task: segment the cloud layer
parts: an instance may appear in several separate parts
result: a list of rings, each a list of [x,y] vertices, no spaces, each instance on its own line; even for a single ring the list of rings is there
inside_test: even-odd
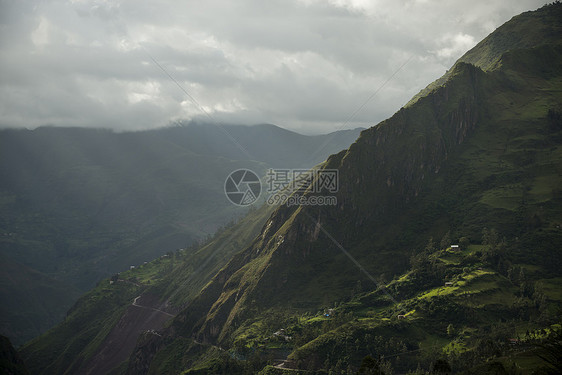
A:
[[[371,126],[395,112],[417,92],[444,73],[455,60],[493,30],[518,13],[540,7],[545,1],[447,1],[417,0],[390,1],[346,0],[242,0],[172,1],[101,0],[41,1],[0,0],[0,126],[32,128],[43,125],[105,127],[121,130],[156,128],[177,120],[204,118],[223,123],[274,123],[284,127],[311,133],[360,126]],[[358,108],[376,92],[375,96],[351,118]]]

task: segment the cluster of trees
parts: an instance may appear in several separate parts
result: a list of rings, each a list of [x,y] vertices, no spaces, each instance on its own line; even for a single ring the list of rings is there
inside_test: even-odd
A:
[[[448,231],[440,242],[440,247],[437,246],[433,238],[430,238],[425,248],[421,251],[411,256],[410,261],[411,271],[412,269],[411,277],[415,278],[416,289],[428,288],[436,286],[442,283],[444,279],[449,277],[456,273],[460,273],[464,269],[455,269],[455,267],[446,266],[443,262],[438,261],[438,257],[433,254],[439,250],[447,248],[451,245],[450,234]],[[507,240],[501,237],[499,233],[494,229],[483,228],[482,233],[482,240],[483,250],[478,251],[471,255],[464,256],[461,262],[462,267],[472,266],[478,263],[491,267],[506,276],[511,263],[506,259],[507,247]],[[463,250],[467,249],[470,244],[470,240],[466,237],[461,237],[458,242],[459,248]]]
[[[357,330],[347,334],[335,334],[316,347],[315,351],[304,356],[298,362],[299,368],[317,369],[322,368],[329,374],[336,374],[361,373],[368,374],[373,373],[392,374],[395,367],[402,372],[416,364],[410,351],[417,349],[417,344],[406,341],[399,337],[388,337],[363,330]]]
[[[422,374],[435,373],[450,373],[452,369],[469,368],[505,355],[514,349],[508,343],[509,338],[515,337],[515,321],[548,321],[549,303],[541,285],[532,279],[524,267],[511,263],[509,255],[516,240],[509,242],[495,229],[483,228],[479,250],[470,255],[462,254],[460,264],[445,263],[439,259],[441,252],[452,244],[450,233],[446,233],[438,244],[431,238],[424,249],[410,258],[411,269],[408,278],[409,282],[396,283],[398,290],[390,290],[392,295],[402,300],[423,290],[443,285],[444,281],[459,277],[480,267],[491,268],[507,278],[511,283],[519,288],[518,297],[512,306],[505,306],[504,315],[509,320],[487,327],[482,335],[472,337],[470,346],[474,349],[460,353],[451,352],[445,356],[439,349],[430,358],[415,352],[418,348],[416,343],[409,343],[395,337],[385,337],[371,333],[333,334],[325,337],[325,344],[317,345],[316,351],[297,360],[298,367],[312,369],[323,368],[327,374],[371,373],[390,374],[395,370],[403,372],[413,368],[418,364],[418,369],[414,373]],[[328,332],[338,332],[337,328],[347,324],[354,324],[355,318],[352,312],[337,309],[331,318],[315,324],[301,324],[295,319],[288,321],[286,317],[274,314],[263,321],[273,332],[283,326],[293,339],[289,345],[299,347]],[[415,301],[415,307],[420,313],[443,322],[443,333],[452,338],[462,332],[462,327],[476,318],[477,311],[458,304],[446,297],[438,297]],[[461,249],[467,249],[471,242],[464,236],[457,242]],[[362,295],[362,288],[359,281],[352,296]],[[401,321],[390,322],[400,330]],[[264,361],[263,354],[260,361],[254,360],[256,366]]]
[[[315,373],[322,373],[328,375],[368,374],[391,375],[396,371],[413,375],[450,374],[455,371],[482,366],[482,371],[501,374],[519,373],[514,362],[506,363],[497,359],[507,355],[514,350],[507,340],[515,336],[515,321],[510,322],[493,324],[476,335],[473,351],[453,352],[446,355],[437,347],[424,354],[417,353],[408,357],[414,350],[400,339],[384,337],[367,333],[362,336],[350,336],[340,342],[332,344],[337,350],[327,354],[323,363],[316,358],[308,361],[302,360],[296,362],[300,369],[307,368]],[[562,369],[562,331],[554,331],[549,334],[543,331],[543,337],[537,339],[531,348],[537,348],[540,357],[548,364],[538,373],[560,373]],[[250,374],[258,372],[273,360],[255,351],[242,361],[225,354],[221,360],[216,360],[211,367],[211,372],[219,374],[235,373],[242,374]],[[350,343],[355,338],[355,344]]]

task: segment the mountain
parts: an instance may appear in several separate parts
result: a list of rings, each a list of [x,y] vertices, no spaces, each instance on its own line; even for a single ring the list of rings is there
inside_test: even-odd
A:
[[[178,305],[167,287],[183,274],[189,259],[171,268],[162,279],[150,278],[151,292],[142,292],[148,307],[172,315],[165,324],[137,333],[138,339],[128,359],[115,359],[104,370],[125,374],[288,373],[410,373],[559,373],[561,348],[562,224],[562,43],[561,36],[562,4],[555,3],[513,18],[466,54],[442,78],[390,118],[363,132],[348,149],[333,155],[319,165],[317,176],[302,196],[310,201],[326,196],[336,197],[336,205],[283,205],[264,213],[255,237],[239,223],[229,228],[231,249],[216,274],[206,273],[205,282],[189,290]],[[102,314],[105,323],[96,340],[81,339],[67,327],[74,319],[87,323],[87,315],[74,310],[64,323],[24,346],[19,352],[31,370],[40,373],[86,373],[95,371],[109,345],[126,341],[136,325],[126,312],[137,307],[137,290],[116,303],[115,315]],[[320,172],[338,171],[338,191],[330,191]],[[96,292],[102,301],[117,292],[108,279]],[[197,251],[203,258],[214,255],[213,243]],[[101,307],[91,293],[87,298],[92,309]],[[255,211],[244,220],[254,220]]]
[[[560,15],[555,11],[550,12],[527,12],[519,16],[516,22],[508,22],[501,26],[491,34],[462,56],[453,67],[461,63],[467,63],[475,66],[485,71],[494,70],[500,62],[505,52],[510,50],[535,47],[539,44],[544,43],[552,43],[557,44],[557,40],[562,30],[556,18]],[[444,83],[450,77],[453,68],[444,75],[424,89],[409,102],[407,106],[413,103]]]
[[[360,129],[336,132],[328,135],[305,136],[270,125],[219,127],[213,124],[183,124],[179,126],[143,132],[115,133],[108,130],[46,127],[33,130],[0,130],[0,237],[2,322],[0,330],[18,344],[35,337],[61,320],[80,294],[90,289],[100,280],[114,273],[199,241],[244,212],[245,208],[236,207],[227,200],[224,191],[224,182],[229,173],[240,168],[248,168],[263,176],[267,168],[308,168],[323,160],[331,153],[348,147],[359,134]]]
[[[123,272],[101,282],[93,289],[80,298],[68,313],[66,320],[43,335],[29,342],[21,352],[30,369],[34,372],[60,374],[65,373],[103,373],[126,362],[135,346],[137,337],[144,331],[152,332],[163,328],[164,320],[169,320],[169,314],[175,314],[195,296],[228,261],[235,252],[244,247],[261,231],[264,223],[273,210],[273,206],[264,205],[259,209],[252,210],[248,215],[235,224],[220,231],[205,244],[166,255],[134,269]]]
[[[255,126],[231,125],[220,127],[202,123],[193,122],[185,124],[181,123],[177,126],[161,129],[154,131],[163,139],[199,154],[213,157],[219,155],[225,158],[235,160],[243,160],[249,158],[261,161],[273,168],[309,168],[325,160],[327,156],[346,148],[356,140],[362,128],[350,130],[341,130],[326,134],[310,136],[296,133],[271,124],[264,124]]]

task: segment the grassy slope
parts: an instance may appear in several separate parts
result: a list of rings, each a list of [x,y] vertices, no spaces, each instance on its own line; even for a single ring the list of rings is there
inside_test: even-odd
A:
[[[149,373],[229,373],[260,370],[271,357],[291,353],[292,365],[307,368],[357,369],[364,354],[385,354],[387,363],[398,369],[414,369],[419,361],[425,367],[443,356],[456,368],[468,368],[488,359],[488,364],[521,362],[521,366],[540,366],[528,346],[545,336],[556,320],[560,302],[560,213],[561,129],[548,123],[547,112],[560,104],[561,48],[542,47],[505,53],[492,71],[486,72],[467,64],[456,64],[446,84],[378,126],[365,132],[349,150],[329,158],[326,167],[340,168],[340,189],[337,208],[279,208],[247,249],[235,255],[176,319],[165,337],[158,341],[164,349],[139,348],[139,353],[153,358]],[[316,228],[319,221],[399,301],[398,305],[380,291]],[[440,250],[421,251],[430,236],[439,238],[449,231],[452,239],[467,235],[474,244],[462,253]],[[501,237],[494,246],[481,244],[484,227],[497,229]],[[523,339],[524,356],[511,351],[505,340],[516,335]],[[282,328],[292,339],[288,341],[272,334]],[[328,307],[336,307],[332,318],[321,317]],[[408,258],[414,252],[419,254],[410,263]],[[406,314],[406,319],[397,320],[397,314]],[[454,283],[444,288],[444,280]]]
[[[182,248],[208,235],[246,210],[230,204],[224,196],[223,188],[224,180],[229,173],[240,168],[249,168],[259,173],[265,172],[266,165],[281,167],[311,166],[332,152],[348,146],[359,133],[355,129],[332,136],[305,136],[272,126],[232,126],[229,131],[251,154],[251,160],[216,126],[207,124],[160,129],[155,131],[117,134],[107,130],[55,128],[41,128],[34,130],[2,130],[0,134],[0,255],[27,266],[21,270],[37,271],[84,292],[94,286],[97,281],[132,264],[140,264],[177,248]],[[27,314],[30,302],[17,304],[18,299],[2,300],[3,305],[10,306],[9,314],[3,314],[2,332],[7,333],[18,346],[58,322],[62,311],[77,299],[76,293],[67,293],[64,288],[43,295],[48,309],[37,309],[30,322],[23,324],[13,316]],[[12,295],[33,295],[32,285],[21,283],[9,286],[6,292]],[[57,293],[67,297],[60,308],[50,309],[58,300],[46,301]],[[329,138],[330,144],[315,155],[310,155]],[[11,271],[3,263],[0,272],[6,275]],[[250,143],[250,137],[259,137],[261,141]],[[283,137],[273,140],[280,133]],[[39,329],[30,330],[29,325]]]
[[[77,368],[88,361],[99,349],[100,344],[120,318],[135,297],[145,292],[158,295],[163,301],[169,299],[172,305],[178,307],[190,300],[200,289],[226,262],[233,254],[246,245],[261,229],[265,220],[271,211],[270,207],[265,206],[252,212],[236,224],[223,230],[202,247],[187,249],[173,255],[157,259],[134,269],[121,273],[117,282],[111,284],[108,279],[102,281],[92,290],[79,299],[70,311],[63,322],[41,336],[28,343],[19,350],[29,368],[33,373],[56,374],[64,373],[72,367]]]
[[[515,49],[503,54],[499,61],[493,56],[494,69],[485,72],[469,64],[457,63],[445,84],[374,128],[367,130],[350,149],[330,158],[325,167],[340,169],[340,190],[337,208],[279,208],[268,222],[267,230],[244,252],[230,262],[176,322],[176,329],[187,336],[196,333],[200,339],[243,350],[270,337],[273,331],[317,310],[348,299],[358,283],[372,285],[334,245],[318,231],[315,222],[319,222],[352,253],[369,272],[382,279],[408,270],[408,257],[414,249],[422,248],[429,237],[441,238],[448,231],[453,239],[466,236],[476,243],[481,241],[483,228],[496,228],[507,240],[507,251],[502,258],[509,266],[494,264],[497,270],[486,272],[461,268],[451,275],[465,280],[449,290],[441,290],[420,283],[421,301],[429,301],[429,311],[444,309],[434,320],[422,315],[418,326],[404,326],[404,336],[415,338],[413,343],[393,342],[387,349],[405,348],[424,352],[428,363],[431,355],[450,343],[441,333],[448,327],[436,323],[467,308],[454,300],[461,295],[474,294],[474,317],[460,315],[459,322],[464,320],[477,327],[488,327],[493,321],[518,319],[519,311],[520,285],[506,279],[506,268],[521,263],[523,268],[541,270],[529,276],[528,282],[551,285],[559,280],[562,242],[560,227],[562,216],[559,190],[562,166],[560,129],[547,122],[547,112],[561,103],[562,52],[559,46],[544,45],[528,49]],[[399,311],[383,298],[359,307],[371,314],[379,314],[383,324],[368,334],[388,338],[403,326],[382,319],[390,319]],[[288,345],[299,353],[292,356],[304,366],[323,367],[326,353],[313,340],[308,344],[307,337],[314,337],[313,329],[297,344]],[[339,343],[350,347],[349,337],[359,339],[339,321],[325,347],[334,347],[332,358],[341,359]],[[541,17],[546,13],[560,13],[561,5],[539,10],[533,22],[544,22],[554,30],[559,30],[559,18]],[[524,313],[528,324],[550,324],[548,319],[536,316],[545,312],[530,308]],[[484,353],[477,342],[469,343],[471,352]],[[559,300],[554,299],[546,310],[551,311],[559,307]],[[414,312],[418,302],[417,296],[408,307]],[[373,322],[365,322],[364,330],[371,330]],[[356,345],[358,355],[362,355],[360,340]],[[467,265],[477,264],[467,255]],[[473,327],[466,327],[466,335],[471,335]],[[525,18],[521,28],[530,27]],[[494,341],[499,337],[478,337]],[[382,349],[373,347],[373,352],[380,353]],[[297,324],[295,330],[307,330]],[[543,38],[545,42],[558,40]]]
[[[383,355],[391,362],[396,371],[412,370],[421,362],[426,369],[437,357],[446,357],[453,366],[454,371],[461,371],[487,359],[497,357],[510,367],[514,362],[525,374],[545,364],[539,357],[515,354],[533,348],[533,343],[537,341],[533,333],[538,328],[548,327],[557,320],[556,313],[562,306],[562,299],[547,297],[547,303],[538,309],[534,302],[540,298],[538,289],[533,293],[521,293],[521,280],[508,278],[497,271],[494,266],[482,259],[482,252],[491,251],[489,247],[473,246],[463,253],[441,250],[427,255],[432,261],[444,264],[441,271],[449,277],[441,280],[440,286],[427,287],[420,283],[420,267],[386,284],[387,291],[400,300],[399,304],[390,303],[381,291],[360,293],[349,301],[339,304],[330,319],[317,315],[284,328],[300,341],[300,331],[315,331],[318,336],[304,345],[300,345],[289,357],[303,368],[311,365],[333,367],[343,358],[343,368],[358,366],[365,355]],[[519,338],[521,342],[511,351],[508,338]],[[554,278],[534,279],[535,284],[557,282]],[[493,344],[492,352],[487,351],[486,344],[490,340]],[[452,282],[452,286],[444,286],[445,279]],[[398,319],[399,314],[405,315],[405,319]]]
[[[419,288],[413,297],[401,301],[401,305],[378,309],[369,308],[369,303],[348,303],[341,311],[351,311],[357,322],[329,333],[298,349],[293,355],[294,360],[302,360],[305,366],[316,356],[322,356],[314,365],[321,366],[330,352],[335,359],[345,343],[368,331],[372,335],[391,336],[404,340],[407,350],[401,350],[399,346],[350,351],[346,365],[358,366],[363,355],[376,353],[389,355],[393,366],[402,370],[414,368],[420,361],[428,367],[432,355],[439,355],[441,347],[458,370],[474,364],[472,356],[490,356],[483,347],[483,341],[489,339],[500,346],[499,352],[506,351],[506,338],[522,336],[523,332],[555,323],[561,304],[560,295],[553,290],[561,288],[560,280],[561,242],[560,223],[562,212],[558,188],[562,182],[560,172],[562,167],[560,129],[554,131],[546,120],[546,112],[562,101],[561,85],[562,73],[560,65],[561,49],[546,47],[520,51],[513,51],[503,56],[501,71],[490,73],[486,82],[488,111],[482,115],[479,126],[441,173],[451,182],[428,191],[427,202],[440,201],[453,209],[444,211],[454,238],[466,235],[479,242],[483,227],[496,227],[510,240],[504,256],[527,270],[525,284],[536,286],[535,294],[521,292],[523,281],[512,282],[496,270],[485,268],[490,264],[477,262],[471,252],[460,254],[441,253],[433,259],[446,265],[444,272],[454,284],[450,287]],[[514,364],[527,373],[545,364],[536,355],[516,356],[499,359],[508,368]],[[400,361],[393,357],[398,353],[419,350],[434,343],[437,347],[427,351],[427,355],[402,353]],[[406,273],[399,281],[390,284],[388,289],[400,290],[399,285],[410,281]],[[449,323],[458,328],[457,334],[447,335],[446,330]],[[395,321],[398,313],[407,313],[406,321]],[[541,306],[539,289],[547,291]],[[497,333],[498,337],[485,335],[481,331]],[[434,230],[439,228],[439,215],[436,216]],[[422,205],[415,210],[427,211],[429,207]],[[470,352],[462,357],[463,350]]]
[[[472,64],[486,71],[494,69],[498,61],[506,51],[516,49],[533,47],[540,43],[557,42],[562,29],[558,21],[562,15],[562,11],[559,9],[544,7],[535,11],[525,12],[514,17],[494,31],[493,35],[488,36],[480,42],[472,49],[463,55],[458,61]],[[445,75],[429,85],[409,101],[408,106],[414,103],[420,98],[428,94],[433,90],[446,82],[450,75],[451,69]]]
[[[430,202],[442,199],[453,208],[445,211],[453,225],[447,228],[453,231],[455,237],[467,235],[478,241],[483,227],[496,227],[511,240],[505,256],[523,267],[536,271],[527,276],[526,282],[546,290],[546,303],[541,312],[535,305],[538,300],[521,294],[520,287],[495,270],[479,270],[484,264],[474,261],[470,253],[437,255],[434,260],[444,262],[455,285],[448,287],[420,288],[414,297],[401,301],[401,306],[376,307],[385,304],[385,296],[365,303],[360,300],[345,304],[338,310],[341,315],[349,314],[358,321],[332,329],[328,327],[316,328],[318,320],[311,319],[310,324],[289,325],[289,332],[328,332],[297,349],[291,357],[302,367],[336,367],[338,360],[344,359],[342,366],[358,366],[363,356],[374,353],[389,356],[393,366],[401,370],[413,369],[421,361],[427,368],[432,358],[442,347],[459,371],[465,364],[474,365],[467,358],[474,353],[481,356],[487,355],[480,346],[487,335],[473,336],[473,332],[488,327],[503,334],[499,345],[505,350],[505,334],[514,337],[527,330],[551,324],[561,306],[560,295],[554,291],[561,288],[559,273],[561,236],[559,226],[562,215],[556,191],[562,181],[559,172],[561,165],[559,132],[551,131],[544,117],[547,107],[560,100],[560,73],[555,74],[556,80],[549,76],[553,72],[546,71],[547,80],[536,77],[534,84],[524,89],[516,86],[513,91],[497,90],[487,99],[492,107],[500,109],[501,117],[489,116],[464,145],[458,157],[451,157],[449,169],[463,172],[445,189],[435,189],[426,199]],[[271,325],[252,340],[246,340],[248,327],[243,326],[239,331],[234,331],[235,340],[263,342],[271,333]],[[517,356],[506,362],[515,363],[526,371],[544,365],[538,358],[522,360]],[[370,348],[364,337],[368,335],[394,338],[395,344]],[[525,73],[527,51],[506,58],[515,60]],[[517,80],[522,73],[507,67],[496,79],[503,80],[506,74]],[[490,327],[491,322],[520,318],[524,316],[529,320]],[[459,334],[450,336],[446,334],[448,323],[458,328]],[[406,273],[398,282],[389,284],[389,289],[410,281]],[[407,313],[407,322],[395,322],[398,313]],[[395,354],[419,349],[414,355],[403,354],[395,361]],[[414,212],[427,211],[429,206],[416,206]],[[559,53],[545,61],[560,60]],[[538,66],[538,61],[532,59],[526,63]],[[475,198],[468,200],[458,200],[463,195]],[[459,351],[469,351],[470,355],[461,356]],[[433,231],[441,226],[437,219]],[[492,84],[495,78],[491,77],[486,84]],[[508,108],[518,108],[519,112],[513,112]],[[468,316],[459,311],[471,311]],[[452,177],[445,169],[442,174]],[[283,322],[292,321],[288,315]]]

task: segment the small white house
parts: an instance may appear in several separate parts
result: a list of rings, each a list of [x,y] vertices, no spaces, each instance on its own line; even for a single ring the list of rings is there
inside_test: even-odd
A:
[[[458,250],[459,249],[459,245],[451,245],[451,249],[454,250]]]
[[[132,270],[136,268],[134,267],[136,266],[132,265],[130,266],[130,270]]]
[[[285,341],[289,341],[293,338],[290,336],[286,335],[284,328],[279,330],[272,335],[283,338]]]

